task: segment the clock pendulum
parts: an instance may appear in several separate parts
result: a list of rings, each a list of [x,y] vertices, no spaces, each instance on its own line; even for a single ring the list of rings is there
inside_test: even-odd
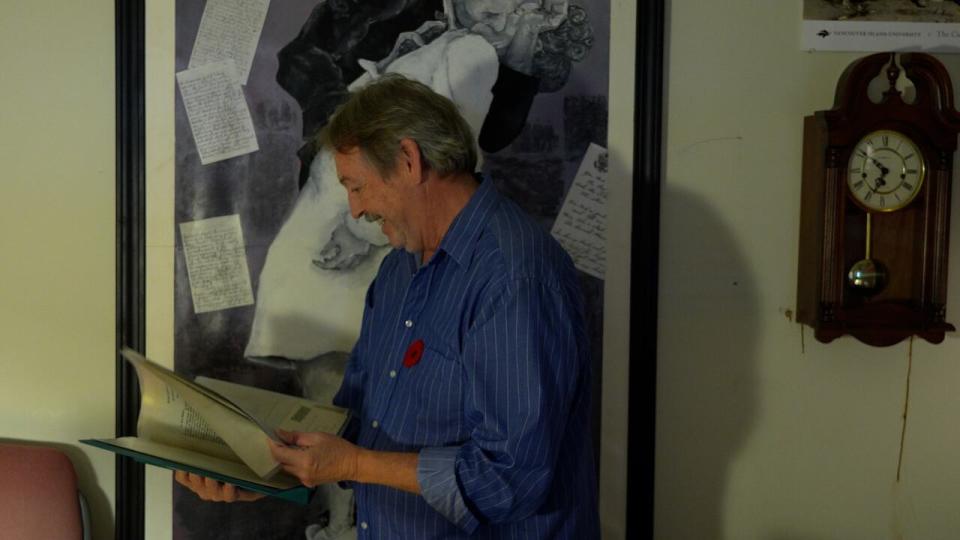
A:
[[[871,258],[873,214],[895,212],[904,208],[911,203],[918,194],[924,178],[925,164],[922,153],[912,139],[899,132],[891,130],[879,130],[867,134],[854,147],[849,160],[847,181],[850,196],[865,213],[866,223],[865,246],[865,257],[853,264],[847,275],[847,282],[850,287],[864,294],[872,294],[880,291],[887,283],[888,271],[882,263]]]
[[[867,211],[866,219],[865,257],[852,265],[848,273],[847,278],[848,284],[853,288],[864,293],[874,293],[879,291],[886,284],[887,278],[887,271],[883,264],[878,261],[871,259],[871,235],[872,213]]]

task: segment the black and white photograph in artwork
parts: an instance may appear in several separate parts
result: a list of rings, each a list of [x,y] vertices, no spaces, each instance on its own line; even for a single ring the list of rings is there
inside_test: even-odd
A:
[[[839,20],[888,21],[946,23],[960,22],[960,2],[953,0],[804,0],[804,10],[803,15],[805,20]]]
[[[258,151],[202,165],[179,91],[176,100],[176,224],[236,214],[241,224],[255,304],[201,313],[195,311],[182,242],[178,234],[175,267],[175,368],[188,376],[204,375],[329,402],[339,386],[343,368],[359,329],[365,291],[389,247],[377,226],[353,219],[328,154],[317,150],[311,141],[347,93],[384,73],[397,72],[426,83],[458,104],[477,135],[485,175],[549,230],[590,143],[606,146],[610,0],[286,0],[270,3],[243,91],[256,133]],[[207,503],[175,485],[173,533],[174,540],[302,538],[312,540],[356,537],[351,492],[335,486],[324,486],[306,508],[273,499],[242,505]],[[592,344],[595,418],[599,413],[602,343],[603,281],[582,273]],[[178,0],[176,7],[176,71],[187,70],[207,1]],[[521,46],[510,41],[517,29],[502,22],[525,19],[534,27],[538,39]]]

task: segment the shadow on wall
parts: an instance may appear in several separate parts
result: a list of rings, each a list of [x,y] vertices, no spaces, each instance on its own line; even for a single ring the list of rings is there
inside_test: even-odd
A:
[[[0,438],[0,444],[13,444],[27,446],[40,446],[55,449],[62,452],[70,459],[76,472],[79,488],[88,505],[90,518],[91,538],[114,538],[114,517],[110,500],[101,487],[93,466],[87,456],[79,447],[58,442],[53,442]]]
[[[724,539],[724,501],[729,471],[756,421],[757,382],[756,343],[759,327],[757,286],[741,247],[723,219],[703,196],[673,187],[667,181],[661,201],[661,228],[658,362],[655,515],[656,537],[677,540]]]

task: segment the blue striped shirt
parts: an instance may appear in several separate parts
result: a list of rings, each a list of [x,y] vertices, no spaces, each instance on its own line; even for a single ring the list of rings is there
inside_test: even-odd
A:
[[[430,263],[419,268],[417,255],[394,249],[385,259],[367,294],[361,332],[335,403],[353,410],[355,443],[370,449],[419,453],[417,476],[422,495],[373,484],[355,484],[358,537],[391,539],[476,538],[599,538],[594,461],[590,441],[590,369],[588,345],[578,279],[570,258],[553,238],[513,203],[497,193],[492,181],[482,181],[466,207],[456,216]]]

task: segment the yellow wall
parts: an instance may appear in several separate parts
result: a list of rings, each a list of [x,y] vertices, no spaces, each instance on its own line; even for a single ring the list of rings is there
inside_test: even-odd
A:
[[[613,231],[607,238],[608,265],[605,275],[603,361],[602,377],[599,494],[600,519],[603,537],[613,539],[624,538],[628,510],[626,505],[627,417],[629,383],[630,273],[630,248],[631,244],[634,90],[634,59],[637,6],[635,0],[611,0],[611,40],[608,147],[609,154],[607,231]]]
[[[54,443],[67,451],[78,470],[82,489],[92,505],[95,539],[113,538],[114,455],[80,446],[77,439],[94,436],[112,436],[114,429],[114,246],[115,187],[114,164],[114,26],[113,1],[101,0],[94,2],[0,2],[0,184],[0,440]]]
[[[824,345],[791,319],[795,309],[803,116],[832,106],[835,83],[847,63],[862,55],[800,52],[800,2],[737,0],[714,2],[678,0],[669,3],[666,124],[666,168],[662,205],[656,478],[656,537],[664,540],[953,539],[960,537],[960,461],[960,340],[954,332],[940,345],[914,341],[912,381],[901,480],[896,480],[908,364],[908,343],[874,349],[847,337]],[[960,234],[955,183],[947,319],[960,322]],[[960,59],[942,55],[956,86],[960,85]]]
[[[147,303],[149,310],[147,333],[147,353],[150,358],[173,368],[173,303],[175,227],[174,220],[174,74],[174,3],[167,0],[146,0],[147,31],[146,36],[146,82],[148,97],[146,109],[148,138],[147,156],[147,271],[151,278],[147,285]],[[170,472],[154,467],[146,467],[145,519],[146,539],[151,540],[169,540],[172,535],[172,481]]]

